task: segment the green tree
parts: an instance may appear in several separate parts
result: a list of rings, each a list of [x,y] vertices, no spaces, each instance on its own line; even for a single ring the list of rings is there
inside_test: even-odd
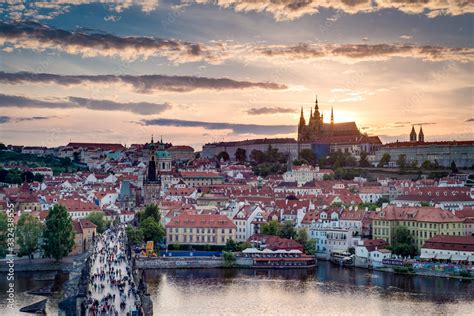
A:
[[[370,162],[368,160],[368,153],[364,151],[360,154],[359,166],[362,167],[370,167],[372,166]]]
[[[0,212],[0,258],[5,258],[7,251],[8,246],[7,242],[8,230],[8,217],[6,213],[4,212]]]
[[[20,248],[20,255],[25,255],[30,257],[38,248],[40,239],[43,232],[43,225],[38,218],[28,213],[23,213],[20,218],[17,224],[16,231],[17,241]]]
[[[397,163],[400,169],[405,169],[407,165],[406,156],[405,154],[400,154],[398,158]]]
[[[386,153],[384,153],[378,165],[378,167],[382,167],[386,166],[390,162],[391,158],[390,154]]]
[[[394,231],[394,238],[391,249],[395,254],[400,255],[404,257],[408,257],[409,256],[413,257],[417,255],[417,250],[414,239],[407,228],[403,226],[397,226]]]
[[[238,147],[235,153],[235,156],[236,160],[240,162],[244,162],[246,159],[246,150],[242,148]]]
[[[427,160],[423,161],[423,162],[421,166],[421,168],[427,170],[432,169],[432,165],[430,160]]]
[[[224,261],[224,265],[227,267],[232,267],[234,264],[236,260],[235,256],[232,252],[224,251],[223,254]]]
[[[271,220],[261,225],[261,233],[265,235],[278,235],[279,233],[280,228],[280,224],[276,221],[275,220]]]
[[[157,205],[153,204],[151,204],[146,206],[143,212],[139,213],[139,220],[142,221],[146,220],[146,219],[151,217],[154,221],[159,222],[161,221],[161,214]]]
[[[258,164],[265,162],[265,155],[262,151],[258,150],[252,150],[251,153],[250,157],[251,159],[252,160]]]
[[[101,212],[93,212],[88,215],[87,218],[88,219],[97,226],[97,232],[101,234],[102,233],[106,230],[109,224],[109,223],[105,218],[103,213]]]
[[[285,221],[281,226],[280,231],[279,229],[278,235],[283,238],[294,239],[296,236],[296,232],[294,226],[294,224],[290,221]]]
[[[295,240],[302,244],[303,245],[307,242],[309,238],[308,239],[308,234],[306,229],[302,227],[299,227],[297,231]]]
[[[312,150],[310,149],[304,149],[300,151],[300,159],[304,160],[307,163],[313,166],[315,166],[318,162],[318,160],[316,156]]]
[[[248,241],[246,241],[238,243],[237,247],[237,251],[242,251],[248,248],[252,248],[252,244]]]
[[[165,230],[163,226],[160,222],[155,221],[152,217],[149,217],[140,223],[140,228],[143,232],[144,240],[147,241],[153,241],[156,243],[154,244],[160,243],[165,235]]]
[[[46,224],[43,236],[43,245],[42,245],[44,252],[47,257],[51,257],[58,261],[69,254],[73,250],[75,234],[73,229],[73,225],[71,217],[64,206],[56,204],[50,210],[46,219]]]
[[[313,257],[316,253],[316,247],[317,243],[316,239],[312,238],[311,238],[305,243],[304,248],[304,250],[307,255],[313,255]]]
[[[222,160],[226,161],[230,160],[230,157],[228,153],[224,151],[221,152],[216,156],[219,161]]]
[[[451,172],[454,173],[458,173],[458,169],[454,160],[451,162]]]
[[[225,252],[226,251],[234,252],[237,251],[238,246],[236,242],[231,238],[229,239],[228,239],[224,248]]]
[[[127,238],[129,243],[132,244],[140,245],[143,244],[144,240],[144,237],[143,230],[139,228],[136,228],[129,226],[126,228]]]

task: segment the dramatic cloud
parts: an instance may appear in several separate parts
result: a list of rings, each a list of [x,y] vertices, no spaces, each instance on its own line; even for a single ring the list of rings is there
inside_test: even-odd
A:
[[[415,58],[430,61],[441,61],[450,60],[464,62],[474,61],[474,48],[402,45],[385,43],[377,44],[343,44],[303,43],[295,45],[281,45],[228,43],[221,41],[216,41],[208,44],[184,42],[172,39],[160,39],[148,37],[121,37],[109,34],[99,33],[73,32],[51,28],[37,23],[8,24],[0,23],[0,44],[5,52],[11,52],[17,49],[29,49],[37,51],[52,49],[71,54],[77,54],[87,57],[103,56],[108,57],[117,57],[128,61],[140,58],[146,59],[152,56],[160,56],[177,63],[204,61],[208,63],[219,63],[229,59],[240,60],[254,60],[259,58],[267,61],[283,59],[283,61],[293,60],[298,61],[304,60],[327,59],[351,63],[374,60],[385,60],[396,57]],[[194,77],[180,77],[187,80]]]
[[[197,43],[192,43],[171,39],[164,39],[149,37],[121,37],[105,33],[98,33],[74,32],[52,28],[38,23],[31,22],[29,23],[0,23],[0,45],[19,48],[38,50],[53,49],[71,54],[75,54],[87,57],[103,56],[108,57],[117,57],[127,61],[135,60],[140,58],[145,59],[154,56],[160,56],[176,63],[193,62],[205,60],[210,63],[219,63],[224,57],[224,50],[221,44],[217,43],[209,46]]]
[[[34,121],[38,121],[47,120],[54,117],[55,116],[43,116],[23,117],[15,117],[15,118],[7,116],[0,116],[0,124],[2,124],[11,122],[15,122]]]
[[[141,123],[145,125],[171,126],[178,127],[200,127],[209,130],[231,130],[233,133],[240,134],[273,135],[274,134],[285,134],[294,133],[296,129],[295,125],[268,125],[246,124],[222,123],[195,121],[190,121],[174,119],[167,119],[160,118],[156,119],[142,120]]]
[[[282,114],[293,113],[296,111],[295,110],[291,108],[275,107],[264,107],[260,108],[251,108],[246,112],[250,115],[254,115],[273,114]]]
[[[474,48],[454,48],[431,46],[418,46],[391,44],[309,44],[303,43],[295,46],[279,45],[262,46],[254,48],[255,53],[261,54],[270,57],[281,58],[293,60],[331,59],[346,62],[354,62],[378,60],[385,60],[396,57],[405,57],[416,58],[428,61],[437,61],[450,60],[462,62],[474,61]]]
[[[135,92],[142,93],[149,93],[160,90],[164,91],[181,92],[189,92],[197,89],[214,90],[225,90],[255,88],[263,89],[280,90],[288,88],[284,85],[273,83],[240,81],[224,78],[213,78],[186,76],[146,75],[139,76],[125,75],[61,75],[41,73],[31,73],[27,72],[11,73],[0,72],[0,83],[9,84],[26,84],[33,83],[54,84],[66,86],[80,85],[85,83],[102,84],[118,84],[122,83],[132,86]]]
[[[474,12],[474,6],[472,1],[462,0],[397,0],[399,1],[388,0],[295,0],[220,0],[214,1],[208,0],[184,0],[184,2],[194,2],[204,4],[214,4],[226,8],[232,8],[238,12],[247,12],[251,11],[260,12],[267,12],[273,15],[277,21],[288,20],[292,20],[307,15],[311,15],[319,12],[319,8],[332,9],[339,10],[346,13],[353,14],[364,12],[375,12],[382,9],[395,9],[408,14],[425,14],[430,17],[435,17],[441,15],[459,15]]]
[[[159,3],[157,0],[126,0],[114,1],[92,0],[59,0],[37,1],[11,0],[0,2],[0,7],[3,11],[6,17],[13,21],[30,20],[50,20],[62,14],[69,12],[71,6],[86,5],[88,4],[99,3],[103,6],[107,7],[110,12],[120,13],[133,6],[138,6],[142,12],[148,13],[156,9]]]
[[[0,108],[12,107],[29,108],[69,109],[82,108],[91,110],[110,111],[123,111],[130,112],[142,115],[157,114],[161,113],[171,108],[171,105],[167,103],[159,104],[143,102],[133,103],[123,103],[106,100],[99,100],[76,97],[69,97],[65,100],[55,101],[56,102],[50,101],[36,100],[20,96],[17,96],[0,94]]]

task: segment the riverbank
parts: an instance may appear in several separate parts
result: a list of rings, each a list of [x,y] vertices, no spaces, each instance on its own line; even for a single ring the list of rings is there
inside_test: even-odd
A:
[[[83,261],[87,257],[88,253],[84,253],[76,256],[71,256],[63,258],[61,261],[57,262],[53,259],[47,258],[32,259],[24,258],[14,258],[14,262],[15,272],[41,272],[39,271],[52,272],[54,271],[59,272],[70,272],[74,269],[77,262]],[[9,268],[9,259],[0,259],[0,272],[8,272]]]

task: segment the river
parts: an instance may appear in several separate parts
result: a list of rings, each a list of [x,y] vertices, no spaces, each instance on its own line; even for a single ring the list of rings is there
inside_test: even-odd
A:
[[[146,274],[148,286],[154,306],[154,315],[309,315],[474,315],[474,282],[442,278],[415,276],[414,277],[354,268],[340,268],[328,262],[320,261],[315,269],[305,270],[202,269],[156,270],[148,270]],[[25,272],[16,274],[15,290],[16,294],[16,303],[19,308],[44,298],[27,294],[25,292],[45,285],[48,281],[38,281],[45,273],[31,273]],[[3,315],[27,315],[6,310],[6,274],[0,274],[0,309]],[[56,280],[59,292],[51,296],[47,308],[48,315],[57,315],[57,303],[60,296],[61,286],[65,279],[65,275]]]
[[[154,315],[317,315],[474,315],[474,282],[449,279],[417,276],[413,277],[353,268],[340,268],[328,262],[320,262],[315,270],[263,270],[241,269],[194,269],[147,271],[147,281],[154,306]]]

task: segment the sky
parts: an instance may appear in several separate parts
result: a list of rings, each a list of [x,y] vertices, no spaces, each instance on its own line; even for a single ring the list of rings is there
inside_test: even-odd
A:
[[[144,143],[154,136],[177,145],[190,145],[199,151],[204,143],[271,137],[294,137],[302,107],[307,120],[317,95],[320,110],[328,122],[333,107],[336,122],[355,121],[362,132],[380,137],[383,142],[408,140],[412,125],[418,131],[422,125],[426,140],[472,140],[474,120],[474,83],[473,2],[449,0],[414,1],[362,0],[236,0],[120,1],[66,0],[25,2],[0,0],[0,143],[51,147],[76,142]]]

